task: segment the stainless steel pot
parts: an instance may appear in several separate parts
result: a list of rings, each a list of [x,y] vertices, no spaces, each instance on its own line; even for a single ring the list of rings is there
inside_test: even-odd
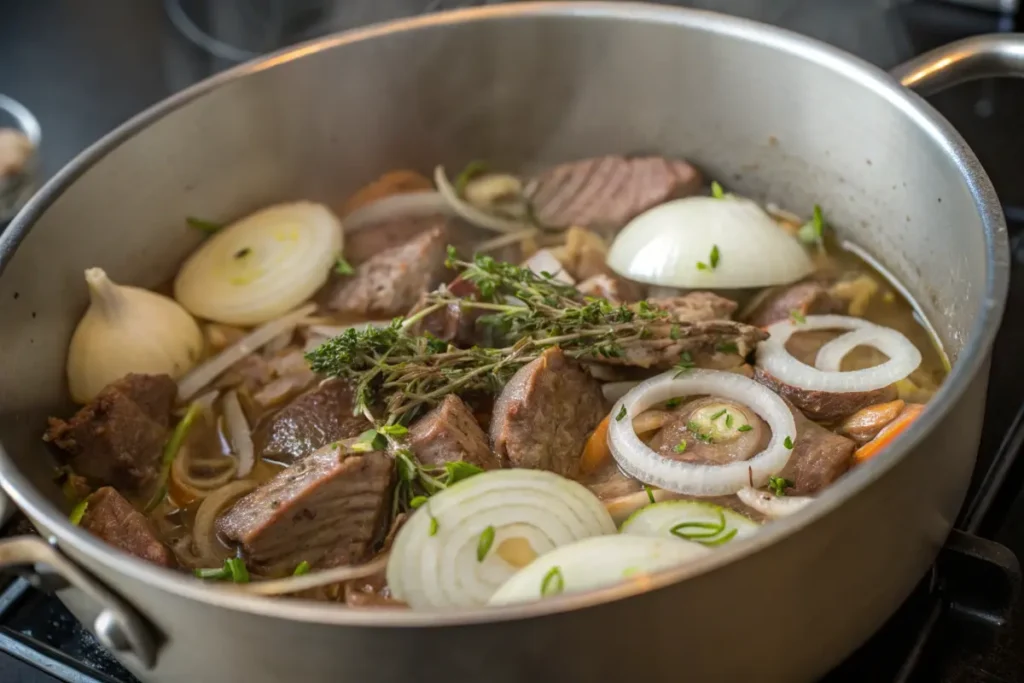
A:
[[[416,19],[330,37],[251,63],[194,87],[137,117],[78,157],[30,202],[0,241],[0,434],[5,452],[0,461],[2,486],[50,541],[25,537],[0,543],[0,563],[60,575],[63,600],[133,672],[145,681],[349,681],[361,683],[439,679],[458,682],[621,680],[639,675],[649,681],[807,681],[819,676],[866,639],[897,606],[926,571],[963,501],[979,439],[990,345],[1000,320],[1008,276],[1005,228],[992,186],[964,141],[927,103],[899,83],[927,92],[976,76],[1024,74],[1024,38],[1009,35],[971,39],[921,57],[891,76],[826,45],[772,27],[712,14],[632,4],[515,4]],[[692,159],[734,189],[801,209],[819,201],[843,232],[893,271],[921,305],[956,364],[927,413],[886,452],[846,476],[803,515],[774,524],[749,543],[726,547],[703,563],[662,574],[642,593],[622,587],[520,607],[447,613],[353,611],[326,604],[253,598],[205,585],[114,551],[68,523],[50,479],[52,462],[39,440],[45,415],[66,409],[63,370],[67,340],[86,302],[81,270],[99,264],[117,280],[152,286],[168,279],[197,239],[182,226],[186,213],[222,220],[272,202],[301,197],[334,202],[385,169],[488,158],[512,167],[605,153],[655,150]]]

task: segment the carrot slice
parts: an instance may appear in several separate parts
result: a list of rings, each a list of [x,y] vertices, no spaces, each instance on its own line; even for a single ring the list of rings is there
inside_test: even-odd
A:
[[[600,423],[585,443],[580,462],[581,473],[588,474],[597,470],[611,455],[607,442],[607,436],[610,418],[610,413]]]
[[[900,414],[880,431],[876,437],[858,449],[855,453],[855,460],[859,463],[870,459],[887,446],[923,412],[924,404],[907,404]]]

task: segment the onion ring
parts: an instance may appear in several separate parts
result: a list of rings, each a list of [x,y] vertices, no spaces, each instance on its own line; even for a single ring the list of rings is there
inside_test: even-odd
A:
[[[786,439],[795,440],[797,432],[794,418],[785,402],[768,388],[744,376],[729,372],[693,369],[677,376],[677,371],[670,371],[643,382],[613,406],[608,436],[608,443],[613,456],[623,471],[644,483],[678,493],[699,496],[731,495],[752,481],[758,486],[766,484],[770,476],[776,474],[785,467],[793,451],[784,444]],[[772,435],[767,447],[749,460],[720,465],[705,465],[683,462],[663,457],[642,442],[633,430],[631,419],[654,405],[675,397],[689,395],[710,395],[732,400],[747,406],[767,422],[771,429]],[[624,411],[623,419],[616,419]]]
[[[836,393],[866,392],[883,388],[906,377],[918,367],[922,360],[920,351],[903,335],[897,331],[858,318],[836,315],[811,315],[803,322],[782,321],[768,327],[769,339],[759,344],[757,352],[757,365],[784,384],[803,390]],[[805,364],[793,357],[785,347],[786,343],[793,334],[804,331],[844,329],[853,331],[827,343],[820,349],[813,367]],[[841,359],[855,347],[862,345],[872,346],[886,354],[890,360],[870,368],[845,372],[838,371]]]
[[[736,495],[743,504],[771,519],[776,519],[797,513],[809,504],[814,501],[814,498],[805,496],[777,496],[770,492],[752,488],[748,486],[737,491]]]

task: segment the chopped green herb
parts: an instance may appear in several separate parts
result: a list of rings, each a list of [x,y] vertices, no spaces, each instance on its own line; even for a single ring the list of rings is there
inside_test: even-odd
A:
[[[339,255],[336,260],[334,267],[334,272],[338,274],[338,275],[347,276],[354,274],[355,270],[343,257]]]
[[[164,500],[167,495],[171,466],[191,428],[193,423],[202,412],[202,408],[198,402],[193,402],[188,408],[183,418],[179,421],[164,447],[161,460],[161,468],[156,491],[143,510],[147,513],[151,512]]]
[[[711,436],[703,433],[700,430],[700,425],[691,419],[687,424],[687,429],[699,440],[705,443],[711,444],[712,440]]]
[[[773,475],[768,478],[768,489],[778,497],[785,496],[785,489],[794,485],[793,481],[777,476]]]
[[[224,227],[223,225],[194,217],[187,217],[186,222],[188,226],[206,233],[212,234],[218,231]]]
[[[250,579],[249,574],[244,562],[241,558],[230,558],[225,561],[225,566],[228,570],[232,581],[236,583],[248,583]]]
[[[742,432],[747,432],[752,430],[753,429],[752,425],[748,424],[746,424],[737,428],[737,431]]]
[[[482,468],[464,461],[451,461],[445,464],[446,480],[446,485],[449,486],[459,481],[466,479],[483,472]]]
[[[358,452],[363,452],[380,451],[386,449],[387,445],[387,440],[383,433],[374,429],[370,429],[361,433],[350,447],[351,450]]]
[[[790,436],[786,436],[784,440],[784,445],[786,449],[792,450],[794,446],[793,442]]]
[[[252,249],[246,247],[239,250],[234,254],[234,258],[237,260],[243,259],[252,253]]]
[[[727,414],[725,423],[727,428],[731,428],[733,425],[733,416],[730,412],[729,414]]]
[[[806,318],[804,314],[800,311],[796,309],[790,310],[790,317],[794,323],[799,324],[806,323]]]
[[[714,413],[710,418],[711,422],[712,421],[716,420],[725,414],[726,414],[727,410],[728,409],[724,408]]]
[[[410,508],[414,509],[418,508],[428,501],[428,497],[420,495],[412,498],[409,503]]]
[[[716,350],[723,353],[739,354],[738,346],[734,343],[727,342],[716,345]]]
[[[230,572],[225,563],[225,566],[218,568],[198,568],[194,570],[194,576],[201,579],[210,580],[221,580],[229,578],[231,576]]]
[[[711,186],[711,197],[718,199],[722,199],[726,196],[724,190],[720,184],[716,181],[712,181]]]
[[[694,368],[695,364],[690,353],[684,350],[680,357],[680,361],[675,365],[675,369],[679,372],[674,376],[677,378],[686,372]]]
[[[293,573],[293,576],[301,576],[309,573],[311,569],[309,562],[302,560],[296,567]]]
[[[81,522],[88,507],[88,500],[84,499],[77,503],[72,510],[69,516],[69,520],[72,525],[78,526]]]
[[[682,397],[675,397],[665,402],[665,408],[671,409],[679,406],[682,402]]]
[[[394,454],[400,482],[410,483],[416,480],[419,474],[419,469],[413,453],[408,449],[397,449]]]
[[[429,532],[429,536],[434,536],[438,533],[439,525],[438,521],[435,517],[431,516],[430,521]]]
[[[479,538],[477,549],[477,558],[478,562],[482,562],[484,560],[493,544],[495,535],[495,530],[493,526],[489,526],[484,529]]]
[[[545,575],[542,581],[540,592],[542,597],[560,594],[564,589],[564,578],[559,566],[554,566]]]
[[[696,264],[696,268],[701,271],[705,271],[710,270],[709,266],[706,263],[702,262],[697,262]]]
[[[679,325],[672,325],[670,328],[670,339],[675,340],[679,340],[681,333],[681,329]]]
[[[711,270],[717,268],[720,258],[720,253],[718,245],[713,245],[709,258]]]
[[[675,453],[682,453],[686,451],[687,447],[687,441],[680,441],[674,448]]]
[[[798,239],[805,244],[814,244],[821,245],[823,241],[825,223],[820,205],[814,204],[811,220],[799,228],[798,233]]]
[[[461,196],[464,192],[469,182],[475,177],[488,171],[488,165],[482,161],[477,160],[469,162],[464,168],[456,177],[454,181],[454,187],[457,193]]]
[[[395,437],[400,437],[404,436],[408,433],[408,429],[406,426],[399,424],[393,424],[389,425],[386,425],[379,428],[378,433]]]
[[[726,531],[727,523],[723,510],[718,510],[719,521],[715,523],[711,522],[685,522],[677,524],[670,529],[670,533],[680,538],[711,546],[721,545],[736,536],[738,529],[734,528]]]
[[[616,421],[620,421],[626,417],[628,413],[627,409],[626,409],[625,405],[622,405],[619,411],[616,416]]]
[[[648,485],[644,485],[644,489],[647,494],[650,503],[655,503],[656,501],[652,488]]]

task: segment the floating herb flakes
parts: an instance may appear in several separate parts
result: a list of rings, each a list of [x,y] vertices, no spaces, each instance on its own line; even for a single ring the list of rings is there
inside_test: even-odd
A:
[[[346,276],[354,275],[355,270],[352,265],[348,263],[346,259],[339,255],[336,260],[334,267],[334,272],[339,275]]]
[[[560,567],[556,566],[550,569],[545,575],[542,580],[540,590],[541,597],[545,597],[555,595],[562,593],[564,589],[564,579]]]
[[[786,488],[793,486],[794,482],[779,476],[771,475],[768,479],[768,488],[776,497],[781,497],[786,495]]]
[[[746,424],[737,428],[738,433],[739,432],[747,432],[752,430],[753,429],[752,425],[748,424]]]
[[[616,421],[621,421],[627,416],[628,412],[626,407],[623,404],[615,417]]]
[[[709,546],[716,546],[727,542],[737,535],[739,529],[733,528],[727,530],[727,524],[724,512],[718,509],[719,519],[717,523],[713,522],[682,522],[672,527],[669,532],[682,539],[699,543]]]
[[[488,526],[482,532],[478,540],[477,553],[476,553],[478,562],[483,562],[492,546],[495,538],[495,530],[493,526]]]

